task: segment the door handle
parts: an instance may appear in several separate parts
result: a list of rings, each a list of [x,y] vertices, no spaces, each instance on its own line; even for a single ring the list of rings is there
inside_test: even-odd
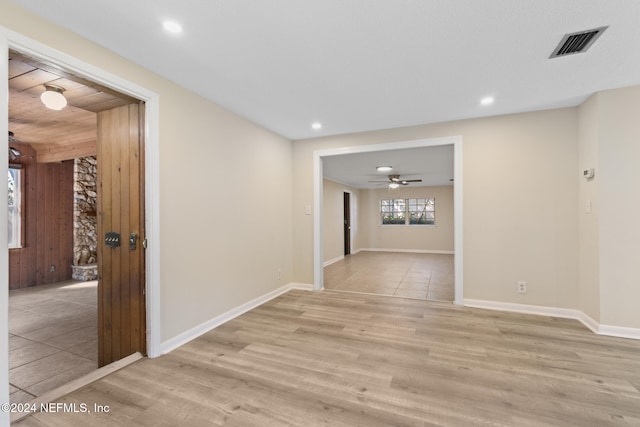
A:
[[[129,246],[130,250],[136,250],[137,248],[137,237],[136,233],[130,233],[129,240]]]

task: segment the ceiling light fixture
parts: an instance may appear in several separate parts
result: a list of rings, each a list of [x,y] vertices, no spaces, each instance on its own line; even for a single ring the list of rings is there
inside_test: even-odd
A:
[[[183,30],[181,25],[174,21],[164,21],[162,25],[165,30],[173,34],[177,34],[182,33]]]
[[[390,166],[377,166],[376,169],[379,172],[388,172],[392,170],[393,168]]]
[[[47,108],[58,111],[64,108],[67,104],[67,100],[64,96],[63,93],[65,89],[61,87],[53,85],[45,84],[45,92],[42,93],[40,98],[43,103]]]
[[[397,182],[393,182],[389,184],[389,188],[391,189],[395,189],[399,187],[401,185]]]
[[[322,128],[322,124],[319,122],[315,122],[311,124],[311,128],[314,130],[320,130]]]
[[[486,97],[482,99],[481,98],[480,104],[484,106],[490,105],[494,103],[494,98],[492,97]]]

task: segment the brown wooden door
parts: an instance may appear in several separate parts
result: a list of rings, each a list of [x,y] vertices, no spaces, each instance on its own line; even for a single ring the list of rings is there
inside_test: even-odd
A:
[[[142,243],[144,236],[144,205],[143,104],[131,104],[104,111],[98,113],[97,157],[98,161],[97,180],[98,194],[97,211],[98,237],[98,351],[100,367],[139,351],[144,354],[146,350],[145,313],[144,249]],[[119,246],[115,240],[115,232],[120,236]],[[130,243],[130,237],[134,238],[135,246]]]
[[[350,251],[351,245],[350,232],[351,228],[350,211],[350,193],[344,191],[343,195],[344,227],[344,255],[348,255],[352,252]]]

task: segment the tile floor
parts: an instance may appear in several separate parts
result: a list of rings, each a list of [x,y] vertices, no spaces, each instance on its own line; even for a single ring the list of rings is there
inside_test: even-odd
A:
[[[71,281],[60,283],[9,291],[9,357],[10,401],[17,403],[26,402],[87,373],[97,369],[97,281],[85,282]]]
[[[324,285],[326,289],[387,295],[392,295],[425,300],[444,301],[454,301],[454,255],[380,252],[368,252],[362,251],[324,268]]]

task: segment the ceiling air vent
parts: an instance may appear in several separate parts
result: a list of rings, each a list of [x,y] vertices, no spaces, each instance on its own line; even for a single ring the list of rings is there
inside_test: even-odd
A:
[[[608,27],[608,26],[598,28],[565,35],[551,55],[550,58],[563,56],[585,52]]]

